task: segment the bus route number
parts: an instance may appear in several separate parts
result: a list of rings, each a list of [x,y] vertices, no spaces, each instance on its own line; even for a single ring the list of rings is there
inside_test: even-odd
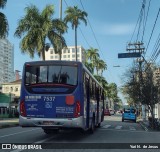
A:
[[[51,96],[44,96],[44,101],[54,101],[55,99],[55,97]]]

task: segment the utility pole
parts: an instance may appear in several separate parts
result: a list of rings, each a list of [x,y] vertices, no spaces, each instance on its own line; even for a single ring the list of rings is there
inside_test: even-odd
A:
[[[132,52],[137,52],[141,54],[143,53],[145,48],[144,47],[143,45],[145,44],[142,42],[136,42],[134,43],[128,43],[128,45],[126,49],[128,51],[134,53]],[[138,58],[137,61],[139,64],[139,80],[140,84],[139,89],[140,93],[139,100],[140,98],[140,103],[142,103],[142,87],[143,83],[142,68],[142,62],[145,60],[142,58]],[[144,109],[144,107],[142,113],[143,114],[145,115]]]
[[[59,0],[59,18],[61,22],[62,20],[62,0]],[[62,51],[62,44],[63,43],[59,42],[59,57],[61,61]],[[61,37],[61,32],[60,35]]]
[[[60,4],[59,9],[59,17],[61,21],[62,19],[62,0],[60,0],[59,6]]]

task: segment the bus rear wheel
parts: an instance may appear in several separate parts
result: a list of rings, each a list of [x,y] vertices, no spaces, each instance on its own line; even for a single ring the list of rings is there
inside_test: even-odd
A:
[[[92,121],[90,131],[91,134],[93,134],[95,129],[95,118],[93,116]]]

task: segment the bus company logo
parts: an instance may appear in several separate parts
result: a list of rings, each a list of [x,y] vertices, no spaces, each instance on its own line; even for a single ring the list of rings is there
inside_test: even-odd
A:
[[[2,149],[11,149],[11,144],[2,144]]]
[[[52,108],[52,102],[46,102],[45,104],[45,108]]]

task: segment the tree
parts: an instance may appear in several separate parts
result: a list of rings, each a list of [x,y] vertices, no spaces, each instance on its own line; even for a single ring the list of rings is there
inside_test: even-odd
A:
[[[90,63],[90,70],[91,68],[93,72],[91,73],[94,73],[94,69],[97,67],[95,66],[96,64],[97,57],[98,59],[99,57],[98,49],[94,49],[92,46],[90,49],[86,50],[86,62],[89,63]]]
[[[94,67],[93,63],[87,62],[86,60],[85,65],[89,71],[93,74],[94,74]]]
[[[87,17],[87,13],[85,11],[81,11],[80,8],[79,10],[77,6],[73,6],[75,7],[68,7],[66,11],[65,10],[66,17],[65,15],[64,22],[66,23],[70,22],[72,26],[72,29],[76,30],[75,31],[75,42],[76,58],[76,62],[77,60],[77,30],[78,26],[80,23],[80,21],[82,21],[86,24],[84,25],[87,25],[87,21],[85,17]]]
[[[101,73],[100,75],[102,76],[103,71],[107,69],[107,64],[102,60],[98,58],[95,60],[95,65],[97,73],[97,76],[100,69]]]
[[[40,12],[36,6],[32,5],[25,8],[26,14],[25,16],[21,18],[19,22],[14,35],[19,38],[23,37],[21,42],[20,45],[20,46],[22,53],[28,53],[32,59],[33,57],[34,59],[34,54],[36,53],[40,56],[42,56],[42,59],[45,60],[45,50],[46,52],[49,48],[49,46],[47,42],[46,43],[47,38],[53,46],[56,54],[57,52],[58,54],[58,42],[61,42],[62,46],[65,47],[66,47],[66,43],[64,37],[59,34],[61,33],[62,35],[65,31],[66,33],[67,28],[66,24],[58,19],[52,19],[52,17],[54,14],[54,6],[52,5],[48,5]]]
[[[147,105],[150,112],[151,112],[152,120],[154,119],[153,109],[155,104],[158,103],[158,88],[159,86],[154,83],[155,79],[154,80],[153,74],[155,70],[155,66],[152,64],[148,65],[150,64],[145,65],[144,63],[143,68],[144,66],[144,72],[143,70],[141,74],[141,70],[139,71],[137,65],[133,67],[128,71],[126,73],[128,74],[126,78],[127,80],[124,85],[122,91],[128,97],[129,101],[129,103],[133,105],[142,104]]]
[[[1,11],[0,13],[0,38],[4,38],[8,35],[9,27],[7,19],[5,15],[5,13],[4,15]],[[2,9],[6,6],[7,0],[0,0],[0,8],[2,8]]]

